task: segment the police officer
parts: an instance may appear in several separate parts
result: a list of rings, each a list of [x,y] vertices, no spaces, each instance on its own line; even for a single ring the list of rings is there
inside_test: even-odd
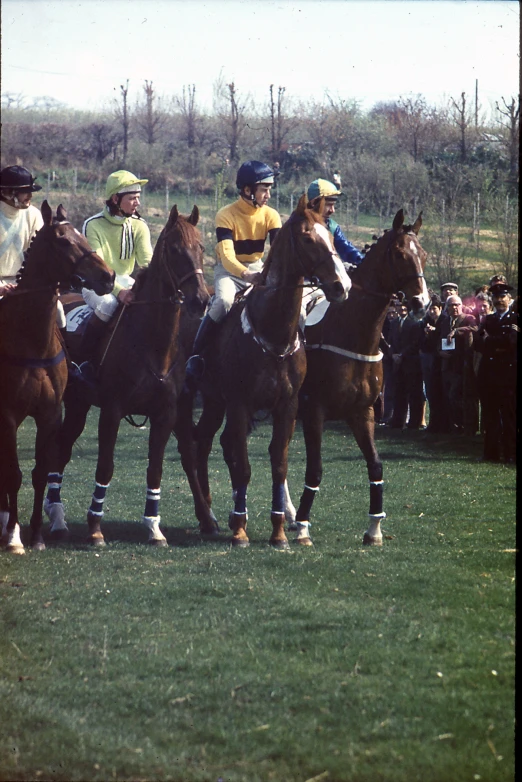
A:
[[[513,310],[513,300],[510,294],[513,289],[502,275],[493,279],[489,291],[492,296],[495,313],[486,315],[475,336],[474,346],[482,355],[478,376],[479,391],[482,404],[482,416],[484,432],[484,460],[498,462],[502,456],[507,463],[514,463],[516,458],[516,392],[517,370],[517,347],[519,328],[518,313]]]

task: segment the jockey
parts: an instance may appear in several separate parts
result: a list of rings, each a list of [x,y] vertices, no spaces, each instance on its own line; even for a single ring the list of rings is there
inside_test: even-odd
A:
[[[307,191],[308,203],[309,208],[315,209],[319,208],[320,199],[324,197],[324,207],[322,217],[324,218],[327,228],[333,236],[334,247],[343,262],[358,266],[362,261],[364,257],[345,237],[340,227],[330,216],[334,213],[338,197],[342,194],[336,185],[322,178],[313,181],[309,186]]]
[[[24,255],[37,231],[43,226],[43,219],[40,212],[31,202],[33,192],[41,190],[40,186],[35,184],[35,180],[27,169],[18,165],[5,168],[0,172],[0,296],[15,289],[17,275],[24,262]]]
[[[132,287],[135,281],[131,276],[135,265],[148,266],[153,254],[150,231],[146,223],[137,212],[140,202],[141,186],[147,183],[148,179],[139,179],[128,171],[120,170],[109,175],[106,185],[106,198],[104,210],[85,220],[82,230],[92,248],[116,274],[114,288],[112,293],[101,296],[86,288],[82,289],[83,298],[95,311],[89,320],[82,341],[81,347],[82,357],[86,360],[80,367],[87,380],[92,379],[93,368],[91,363],[98,343],[120,302],[126,305],[131,303],[133,299]]]
[[[216,216],[216,229],[217,243],[216,247],[217,263],[215,267],[215,293],[208,312],[203,319],[196,336],[193,348],[193,354],[188,360],[186,370],[188,383],[194,385],[195,380],[201,377],[204,371],[204,361],[201,355],[213,339],[219,324],[231,308],[236,294],[257,281],[263,268],[263,256],[266,238],[272,243],[281,226],[281,220],[277,211],[267,205],[274,180],[274,173],[266,164],[253,160],[242,164],[237,173],[236,184],[240,194],[237,201],[220,209]]]

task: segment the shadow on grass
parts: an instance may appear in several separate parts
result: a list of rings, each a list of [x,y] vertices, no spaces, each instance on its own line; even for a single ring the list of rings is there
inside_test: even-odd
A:
[[[140,522],[131,522],[119,520],[113,520],[102,523],[102,531],[107,545],[116,544],[143,545],[148,546],[148,529]],[[169,527],[161,525],[162,531],[167,540],[168,546],[189,548],[204,545],[207,541],[200,536],[198,527]],[[48,528],[44,528],[44,537],[46,545],[52,548],[60,547],[87,548],[91,551],[94,547],[88,541],[88,528],[86,523],[74,523],[68,522],[69,534],[66,540],[60,541],[52,540],[48,533]],[[229,545],[230,534],[228,529],[212,542],[213,545]],[[30,528],[25,525],[22,529],[23,544],[29,547]]]

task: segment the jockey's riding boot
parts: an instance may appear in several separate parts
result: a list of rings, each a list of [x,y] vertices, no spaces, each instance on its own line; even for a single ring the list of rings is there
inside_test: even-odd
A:
[[[207,314],[202,320],[195,338],[193,348],[193,354],[188,360],[186,364],[186,385],[192,391],[196,391],[197,381],[203,376],[205,369],[205,361],[201,354],[209,348],[215,336],[220,324],[215,321]]]
[[[82,339],[80,346],[80,354],[84,360],[79,367],[81,373],[82,379],[91,385],[95,383],[98,367],[95,366],[94,360],[99,343],[107,328],[107,323],[93,314],[88,321]]]

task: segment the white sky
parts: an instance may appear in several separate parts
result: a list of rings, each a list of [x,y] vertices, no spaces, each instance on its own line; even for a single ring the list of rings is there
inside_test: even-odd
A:
[[[184,84],[195,84],[199,106],[211,108],[214,83],[221,71],[226,81],[234,81],[241,97],[249,93],[260,105],[268,100],[269,85],[286,87],[287,98],[323,100],[326,89],[336,98],[360,100],[362,107],[408,95],[423,94],[430,104],[441,105],[451,96],[458,98],[463,91],[474,101],[477,78],[481,105],[487,112],[498,98],[516,96],[519,91],[519,3],[495,0],[2,0],[2,92],[21,93],[28,98],[47,95],[76,108],[96,109],[119,95],[119,86],[128,79],[131,102],[140,94],[145,80],[152,80],[158,95],[168,97],[180,93]]]

